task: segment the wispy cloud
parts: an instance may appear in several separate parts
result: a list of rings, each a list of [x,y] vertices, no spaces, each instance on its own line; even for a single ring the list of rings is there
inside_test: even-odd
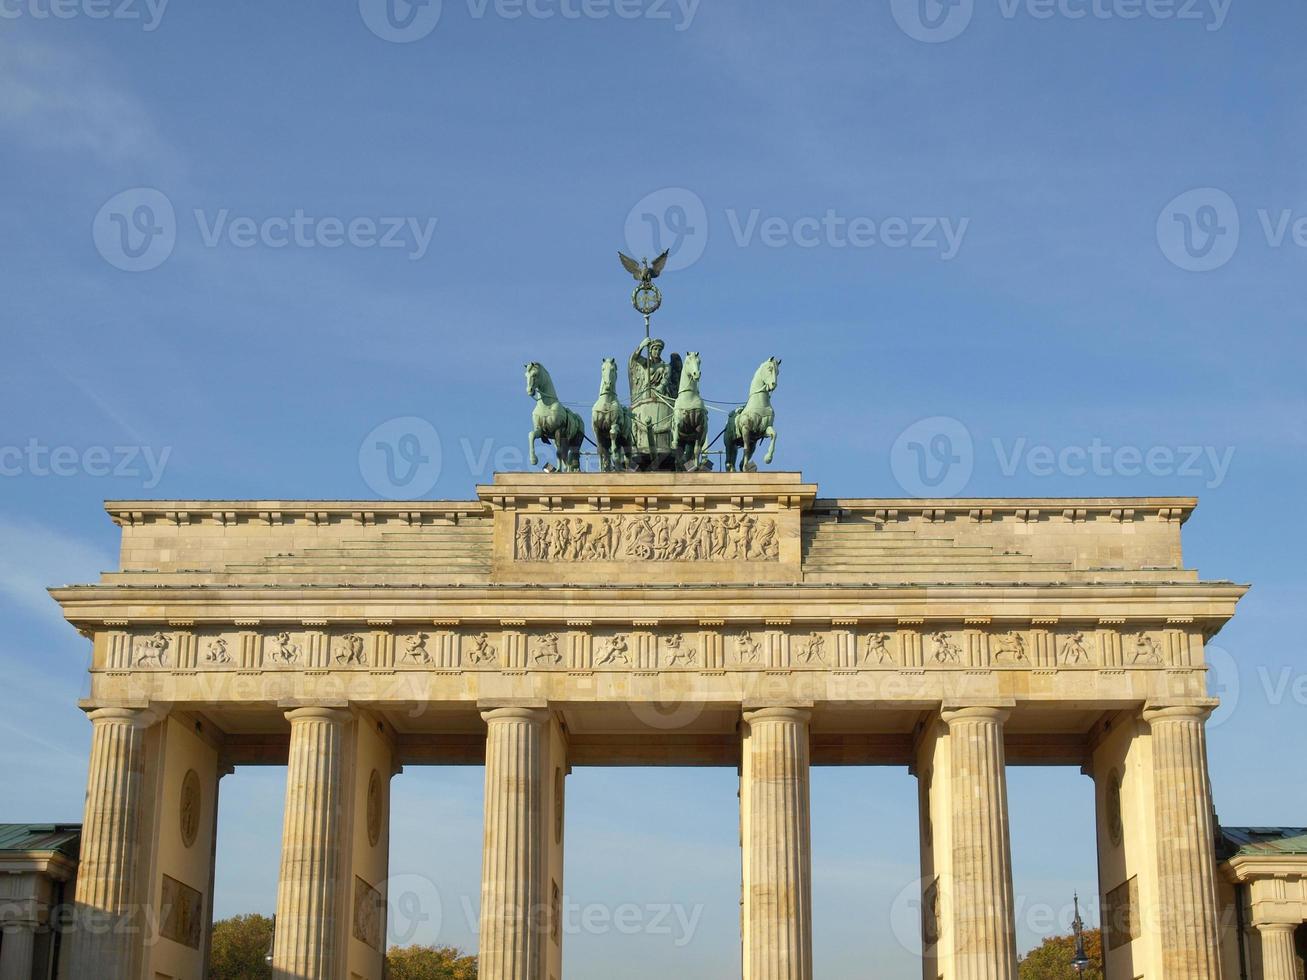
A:
[[[0,131],[21,144],[40,151],[57,150],[93,153],[99,163],[115,165],[172,158],[173,152],[156,128],[144,103],[102,71],[86,53],[0,33]]]
[[[46,620],[58,620],[61,614],[46,591],[50,586],[95,581],[99,572],[114,565],[112,558],[100,549],[82,540],[32,522],[21,523],[0,518],[0,597]]]

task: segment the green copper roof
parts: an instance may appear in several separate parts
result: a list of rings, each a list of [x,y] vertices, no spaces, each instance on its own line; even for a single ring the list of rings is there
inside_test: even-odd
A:
[[[1256,827],[1221,827],[1228,856],[1239,856],[1307,854],[1307,828],[1297,827],[1271,827],[1260,826]]]
[[[0,824],[0,856],[5,852],[31,852],[60,853],[75,859],[79,852],[81,824]]]

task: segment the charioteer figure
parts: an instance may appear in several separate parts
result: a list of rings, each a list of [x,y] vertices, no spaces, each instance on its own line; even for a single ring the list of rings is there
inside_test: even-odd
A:
[[[670,469],[674,462],[672,424],[674,404],[679,384],[682,364],[679,354],[672,354],[669,361],[663,361],[664,342],[657,338],[644,338],[631,356],[628,366],[633,422],[634,455],[637,469]]]

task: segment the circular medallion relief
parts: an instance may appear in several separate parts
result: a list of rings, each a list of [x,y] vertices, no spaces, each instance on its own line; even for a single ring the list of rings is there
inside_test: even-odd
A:
[[[1120,846],[1123,841],[1123,820],[1121,794],[1122,776],[1118,770],[1114,769],[1109,774],[1107,790],[1106,813],[1109,835],[1114,846]]]
[[[180,802],[180,827],[182,842],[186,848],[191,848],[197,839],[200,821],[201,799],[200,779],[194,769],[187,771],[182,782]]]
[[[369,842],[374,848],[379,842],[382,827],[383,813],[381,778],[378,771],[374,769],[370,777],[367,794],[367,829]]]

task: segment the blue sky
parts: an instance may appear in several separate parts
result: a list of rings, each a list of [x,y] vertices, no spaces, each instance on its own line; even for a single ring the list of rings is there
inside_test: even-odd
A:
[[[818,3],[447,0],[442,5],[191,3],[83,0],[0,0],[0,322],[6,349],[0,436],[0,786],[0,820],[80,820],[89,729],[73,703],[86,691],[87,644],[61,622],[43,587],[90,579],[113,562],[115,534],[100,505],[108,497],[366,497],[397,491],[369,447],[374,430],[433,459],[402,491],[459,499],[498,465],[519,466],[530,412],[521,364],[543,360],[569,402],[593,401],[601,356],[625,356],[642,334],[614,251],[676,246],[656,327],[672,349],[702,352],[706,396],[737,401],[761,359],[782,356],[776,466],[801,470],[829,495],[1200,495],[1203,504],[1186,528],[1187,560],[1207,576],[1257,585],[1219,641],[1217,686],[1229,702],[1212,729],[1212,768],[1220,814],[1229,823],[1307,822],[1307,783],[1298,769],[1307,699],[1301,638],[1304,448],[1307,436],[1303,286],[1307,247],[1302,41],[1307,11],[1297,0],[923,0]],[[568,939],[570,978],[728,976],[738,950],[733,774],[729,771],[581,771],[573,777],[568,892],[577,905],[703,904],[693,938],[584,929]],[[916,860],[914,780],[901,771],[821,770],[813,782],[819,977],[859,977],[872,956],[888,978],[918,975],[894,927]],[[438,939],[475,945],[460,905],[477,891],[480,771],[413,770],[396,780],[396,873],[436,882],[444,911]],[[1071,771],[1012,772],[1017,890],[1032,907],[1095,891],[1089,780]],[[276,770],[239,773],[224,783],[224,829],[218,912],[272,909],[281,786]],[[1038,916],[1022,916],[1022,944],[1038,941]]]

